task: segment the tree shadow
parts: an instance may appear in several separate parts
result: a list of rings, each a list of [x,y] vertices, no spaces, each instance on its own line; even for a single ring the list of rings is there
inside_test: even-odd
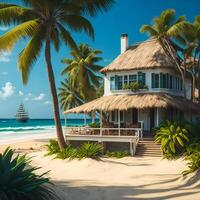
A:
[[[200,199],[200,188],[193,187],[191,186],[195,183],[191,181],[189,185],[187,182],[183,184],[177,182],[180,177],[174,178],[168,178],[167,180],[159,181],[152,183],[143,184],[139,185],[134,185],[134,178],[133,181],[133,186],[122,186],[124,185],[106,186],[99,185],[95,183],[82,180],[60,181],[54,181],[55,185],[55,191],[60,195],[62,199],[71,200],[78,200],[82,199],[87,200],[131,200],[129,199],[136,200],[144,199],[154,200],[158,200],[177,199],[175,198],[183,199],[181,198],[187,199],[191,198],[190,195],[195,195],[195,198]],[[155,177],[160,175],[154,174]],[[163,179],[166,178],[164,175]],[[177,184],[174,184],[175,181]],[[186,187],[190,186],[190,188]]]

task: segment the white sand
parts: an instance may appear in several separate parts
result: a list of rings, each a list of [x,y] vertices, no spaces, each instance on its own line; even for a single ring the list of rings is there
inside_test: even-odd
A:
[[[186,168],[184,160],[171,161],[163,160],[159,158],[150,158],[152,157],[138,158],[128,157],[120,159],[103,158],[99,161],[88,159],[84,159],[80,161],[76,160],[65,160],[51,159],[54,157],[44,157],[45,151],[37,151],[29,154],[33,159],[32,165],[40,166],[43,168],[39,171],[42,172],[50,170],[49,176],[55,185],[54,188],[58,195],[64,200],[124,200],[135,199],[142,200],[140,199],[163,200],[169,199],[184,200],[200,200],[200,182],[199,180],[200,176],[191,176],[184,178],[179,174]],[[30,141],[25,146],[25,143],[15,144],[15,147],[19,147],[26,149],[28,144],[38,148],[39,146],[44,144],[44,142],[38,143],[36,141]]]

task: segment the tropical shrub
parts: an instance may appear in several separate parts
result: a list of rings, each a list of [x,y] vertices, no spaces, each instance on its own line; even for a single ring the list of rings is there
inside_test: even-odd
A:
[[[100,128],[100,123],[98,122],[93,123],[89,124],[90,127],[93,128]]]
[[[195,152],[194,148],[193,151],[190,155],[186,157],[186,160],[188,160],[187,167],[188,165],[188,169],[182,172],[184,176],[185,175],[188,175],[186,174],[192,173],[200,169],[200,154],[199,147]]]
[[[48,178],[45,178],[46,173],[45,173],[41,175],[36,175],[35,172],[38,168],[34,167],[32,167],[29,165],[31,161],[30,159],[26,158],[25,154],[21,156],[19,155],[14,156],[14,151],[8,148],[3,152],[5,153],[1,154],[0,155],[0,199],[3,200],[41,200],[54,199],[58,198],[53,194],[53,191],[46,185],[50,183]]]
[[[58,144],[57,140],[53,139],[50,139],[49,142],[50,143],[45,146],[47,146],[47,150],[49,152],[45,155],[52,155],[57,153],[60,152],[59,144]]]
[[[107,151],[106,154],[106,156],[110,157],[121,158],[125,157],[129,155],[129,153],[125,151],[117,151],[111,152]]]
[[[75,158],[76,157],[77,149],[72,147],[73,146],[69,145],[67,147],[60,151],[56,153],[56,158],[64,159],[71,158]]]
[[[101,156],[102,154],[102,145],[101,145],[97,143],[85,143],[81,145],[82,146],[78,148],[76,154],[76,158],[80,159],[85,158],[95,158],[95,159]]]
[[[148,89],[148,86],[140,82],[131,82],[133,83],[125,84],[123,87],[123,89],[128,90],[132,90],[130,91],[136,92],[142,89]]]
[[[167,122],[163,124],[156,130],[155,141],[159,143],[161,143],[161,149],[165,158],[174,158],[183,154],[186,150],[186,143],[187,145],[189,141],[188,134],[189,132],[182,122],[173,122],[167,121]]]

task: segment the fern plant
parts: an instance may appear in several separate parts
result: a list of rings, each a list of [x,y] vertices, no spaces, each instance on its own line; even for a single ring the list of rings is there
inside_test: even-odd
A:
[[[71,158],[71,159],[76,157],[77,151],[77,149],[72,147],[73,146],[69,145],[67,147],[62,150],[58,152],[57,153],[56,158],[64,159]]]
[[[177,156],[184,152],[186,149],[186,145],[189,141],[188,135],[188,131],[182,124],[182,123],[177,122],[173,122],[167,121],[165,124],[161,125],[161,127],[160,128],[156,130],[155,140],[157,143],[161,143],[161,149],[163,153],[164,157],[168,158],[172,158]]]
[[[122,158],[127,156],[130,154],[126,151],[117,151],[113,152],[107,151],[106,154],[106,156],[111,157],[118,158]]]
[[[27,158],[26,157],[25,155],[21,156],[20,155],[14,156],[14,151],[8,148],[7,148],[3,154],[0,154],[0,199],[3,200],[40,200],[57,199],[53,192],[47,185],[49,182],[50,184],[49,179],[44,177],[47,173],[45,173],[41,175],[36,175],[35,172],[38,168],[29,166],[31,160]]]

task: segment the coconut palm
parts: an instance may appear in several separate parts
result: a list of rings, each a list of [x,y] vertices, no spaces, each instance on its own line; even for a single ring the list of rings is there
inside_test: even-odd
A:
[[[48,77],[53,101],[54,115],[58,140],[60,147],[64,148],[66,144],[64,138],[61,125],[59,113],[59,108],[54,75],[51,60],[51,46],[54,45],[56,51],[58,51],[60,46],[61,41],[65,44],[76,49],[76,45],[71,35],[69,29],[77,32],[84,31],[91,37],[94,38],[94,32],[91,23],[86,19],[85,15],[94,16],[99,12],[107,11],[115,0],[74,0],[42,0],[38,1],[32,0],[21,0],[20,4],[16,5],[7,3],[0,3],[0,25],[10,26],[11,24],[16,26],[0,37],[0,50],[11,50],[13,47],[20,39],[25,38],[29,40],[25,48],[20,53],[18,61],[19,69],[22,75],[23,83],[26,84],[28,80],[31,69],[38,57],[44,44],[45,48],[45,57]]]
[[[181,74],[182,79],[183,81],[184,95],[186,98],[185,80],[185,76],[184,71],[182,68],[182,62],[181,57],[178,56],[177,51],[182,51],[182,48],[175,43],[173,39],[178,39],[180,40],[178,33],[183,26],[185,22],[185,16],[180,16],[177,20],[175,10],[171,9],[166,9],[168,10],[163,11],[159,17],[155,17],[153,20],[153,25],[143,25],[140,30],[141,32],[145,32],[149,34],[151,36],[149,37],[157,38],[160,43],[162,46],[165,52],[168,56],[176,65],[176,66]]]
[[[87,101],[94,99],[97,88],[100,86],[102,78],[100,75],[99,70],[103,67],[97,64],[97,63],[103,59],[97,55],[103,53],[99,50],[94,50],[91,48],[86,44],[81,44],[76,50],[72,50],[70,53],[72,57],[72,59],[64,59],[63,58],[62,63],[67,64],[67,65],[62,72],[62,75],[66,75],[66,73],[69,78],[70,83],[73,88],[77,87],[79,88],[79,92],[82,93],[83,97]]]
[[[187,69],[191,74],[193,78],[193,82],[192,83],[193,87],[192,96],[193,100],[195,97],[195,88],[198,88],[200,92],[200,79],[199,81],[200,73],[200,16],[196,16],[194,23],[186,22],[183,24],[181,29],[179,29],[178,35],[181,40],[179,40],[180,44],[184,47],[183,56],[184,57],[186,61],[186,65]],[[198,98],[200,102],[200,94]]]
[[[59,92],[58,95],[61,107],[61,109],[65,110],[68,109],[75,107],[84,103],[85,103],[84,98],[77,89],[77,87],[72,87],[67,78],[65,80],[61,82],[61,86],[58,88]]]

